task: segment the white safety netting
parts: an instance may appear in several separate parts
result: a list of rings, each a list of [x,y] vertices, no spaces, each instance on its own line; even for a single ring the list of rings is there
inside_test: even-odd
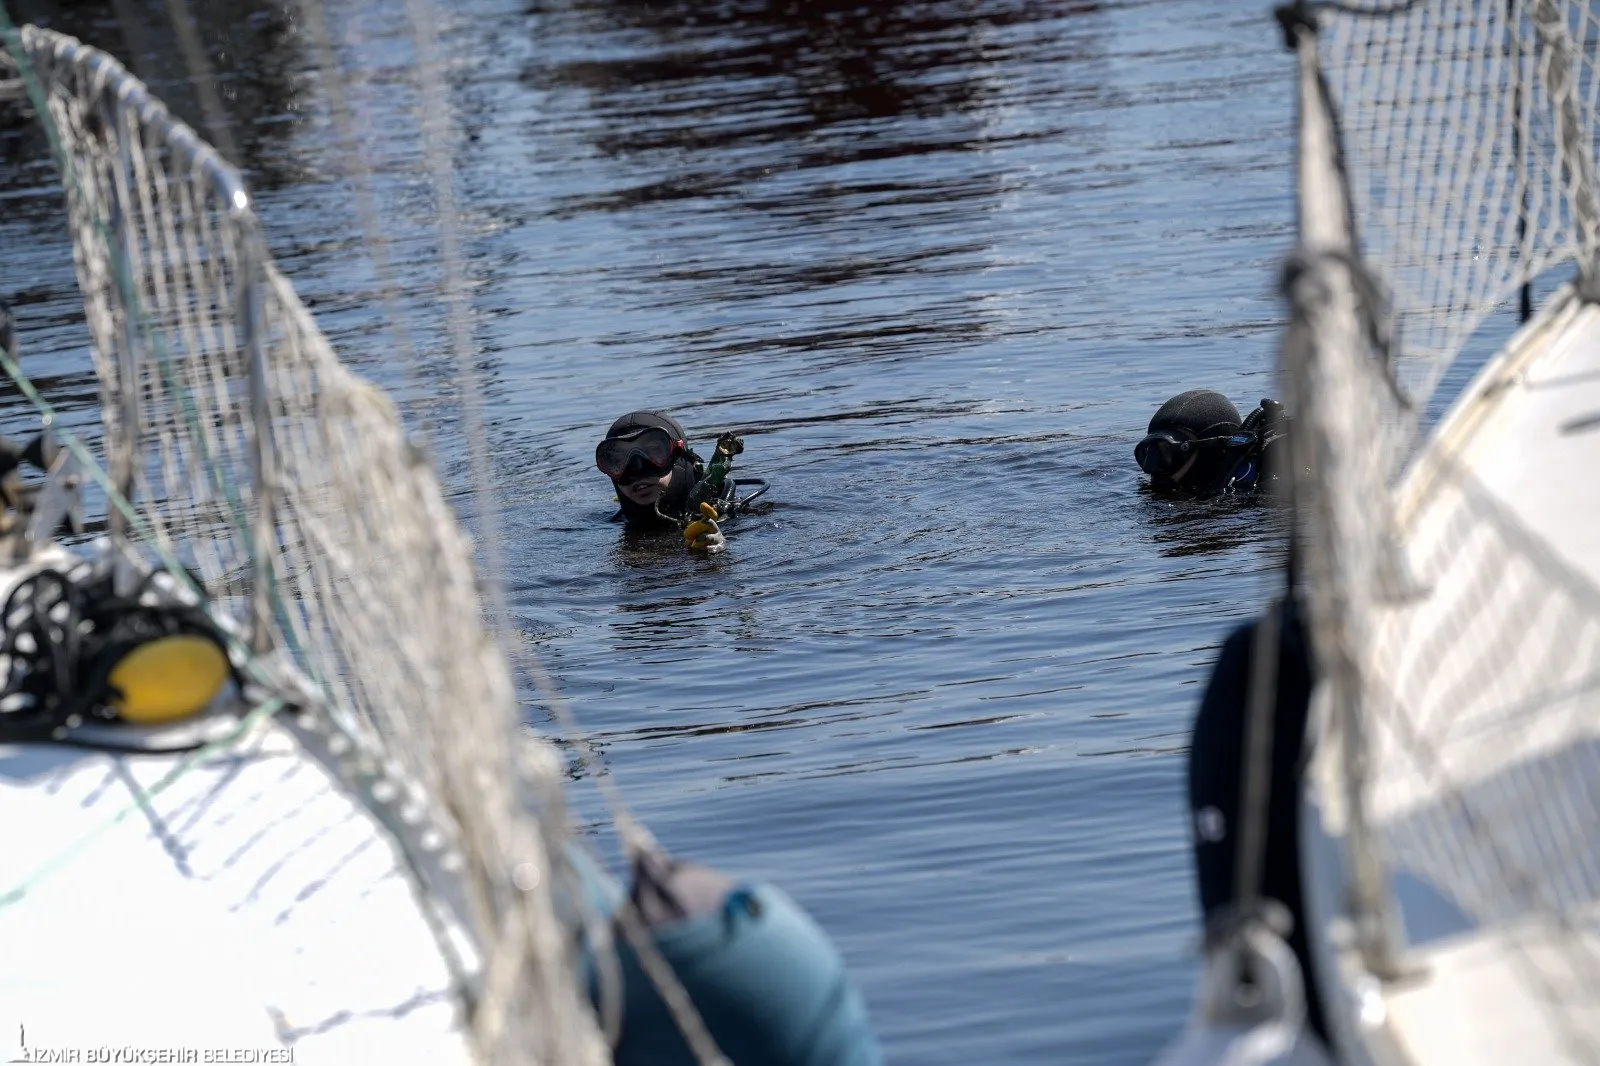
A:
[[[323,696],[326,707],[300,721],[348,752],[344,771],[404,846],[424,892],[457,901],[479,950],[481,967],[470,998],[480,1058],[486,1063],[600,1063],[609,1057],[572,972],[568,940],[554,914],[551,891],[562,842],[560,761],[549,747],[519,732],[511,673],[484,625],[468,543],[424,458],[412,447],[390,399],[346,370],[287,281],[272,265],[240,176],[111,57],[52,31],[23,27],[19,51],[48,98],[102,399],[106,466],[142,519],[120,531],[193,569],[216,602],[250,632],[257,651],[287,656]]]
[[[1324,703],[1310,780],[1345,835],[1350,910],[1366,966],[1385,978],[1405,972],[1413,955],[1394,922],[1399,880],[1423,884],[1467,936],[1498,938],[1492,963],[1514,973],[1519,998],[1501,998],[1500,1015],[1536,1014],[1562,1061],[1600,1062],[1600,862],[1600,714],[1600,595],[1586,533],[1600,505],[1563,412],[1582,410],[1584,381],[1600,380],[1600,312],[1585,302],[1600,242],[1595,196],[1596,58],[1600,13],[1589,3],[1436,0],[1317,8],[1314,25],[1294,21],[1300,64],[1300,248],[1284,278],[1292,316],[1280,360],[1291,408],[1299,557]],[[1575,284],[1553,297],[1434,436],[1418,448],[1419,409],[1487,315],[1540,273],[1570,260]],[[1435,983],[1475,977],[1436,971]],[[1413,1057],[1429,1062],[1426,1045],[1411,1044]]]
[[[1338,114],[1362,256],[1392,289],[1402,347],[1399,374],[1413,396],[1422,401],[1486,315],[1527,280],[1568,259],[1591,260],[1600,244],[1600,213],[1595,206],[1593,178],[1597,96],[1596,55],[1600,15],[1592,3],[1567,0],[1399,0],[1364,4],[1365,15],[1319,9],[1319,58]]]

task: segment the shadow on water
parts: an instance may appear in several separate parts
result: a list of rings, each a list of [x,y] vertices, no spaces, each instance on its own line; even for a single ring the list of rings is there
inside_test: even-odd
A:
[[[652,529],[642,530],[618,524],[613,560],[620,571],[662,572],[664,587],[669,587],[680,579],[684,554],[684,543],[677,531],[671,529],[659,530]],[[704,558],[704,568],[714,573],[727,563],[721,555],[711,555]],[[704,597],[677,604],[703,602]],[[642,605],[637,609],[648,610],[653,605]],[[669,608],[674,605],[669,602],[661,605]],[[632,609],[625,605],[618,608],[624,610]]]
[[[1221,495],[1206,499],[1177,496],[1152,489],[1149,482],[1141,479],[1138,489],[1141,517],[1149,532],[1151,542],[1163,556],[1178,558],[1226,553],[1281,539],[1289,529],[1288,501],[1269,493],[1256,491]]]

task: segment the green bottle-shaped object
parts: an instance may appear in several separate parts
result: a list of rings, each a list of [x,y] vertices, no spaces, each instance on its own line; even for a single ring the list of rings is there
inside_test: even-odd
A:
[[[724,433],[718,438],[713,456],[702,479],[698,482],[690,496],[689,509],[691,515],[697,515],[701,502],[709,502],[719,495],[727,475],[732,466],[734,457],[743,451],[743,440],[730,433]]]

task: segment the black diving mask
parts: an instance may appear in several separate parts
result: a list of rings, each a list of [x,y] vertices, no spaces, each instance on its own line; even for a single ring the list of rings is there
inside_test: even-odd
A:
[[[1205,453],[1248,450],[1257,443],[1257,435],[1247,432],[1238,432],[1197,439],[1188,430],[1160,430],[1148,435],[1135,446],[1134,453],[1137,464],[1152,477],[1175,485],[1182,484]],[[1210,470],[1215,464],[1205,463],[1206,470]]]
[[[652,477],[661,477],[670,471],[678,454],[685,449],[685,441],[673,438],[666,430],[654,427],[647,427],[625,435],[603,439],[596,448],[596,464],[599,470],[615,481],[630,481]]]

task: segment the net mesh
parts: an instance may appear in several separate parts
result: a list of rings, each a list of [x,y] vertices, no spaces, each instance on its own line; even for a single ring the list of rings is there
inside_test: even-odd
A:
[[[1361,253],[1393,291],[1398,331],[1404,342],[1399,374],[1414,397],[1425,398],[1485,316],[1527,280],[1568,259],[1591,260],[1600,243],[1600,218],[1595,209],[1593,135],[1600,84],[1595,65],[1600,16],[1590,3],[1561,0],[1433,0],[1423,3],[1373,5],[1365,14],[1319,10],[1321,63],[1340,121]]]
[[[109,56],[50,31],[24,26],[13,42],[45,93],[61,162],[76,263],[101,387],[106,465],[144,521],[125,533],[193,569],[218,604],[315,684],[331,722],[304,716],[295,728],[337,735],[331,749],[354,752],[342,765],[369,798],[399,784],[402,794],[379,814],[412,853],[436,858],[411,865],[426,892],[455,902],[479,949],[473,1019],[481,1062],[598,1063],[608,1059],[590,1012],[581,1003],[550,891],[562,841],[560,761],[548,746],[518,733],[511,673],[483,624],[469,547],[429,466],[412,446],[388,397],[347,371],[268,255],[238,175]]]
[[[1325,702],[1311,780],[1345,832],[1350,907],[1367,967],[1384,978],[1401,974],[1407,947],[1395,933],[1395,877],[1419,879],[1482,936],[1498,937],[1498,963],[1517,976],[1499,1015],[1527,1014],[1554,1049],[1539,1061],[1600,1062],[1600,945],[1597,940],[1600,751],[1593,712],[1600,687],[1600,598],[1589,526],[1600,511],[1592,478],[1564,478],[1561,466],[1585,462],[1571,416],[1594,410],[1600,371],[1600,312],[1588,301],[1600,238],[1595,196],[1596,59],[1600,20],[1587,2],[1430,2],[1317,9],[1315,22],[1287,20],[1300,58],[1300,248],[1284,276],[1291,317],[1279,363],[1296,419],[1292,441],[1301,571]],[[1577,274],[1493,361],[1419,450],[1420,410],[1485,317],[1535,276],[1570,260]]]

